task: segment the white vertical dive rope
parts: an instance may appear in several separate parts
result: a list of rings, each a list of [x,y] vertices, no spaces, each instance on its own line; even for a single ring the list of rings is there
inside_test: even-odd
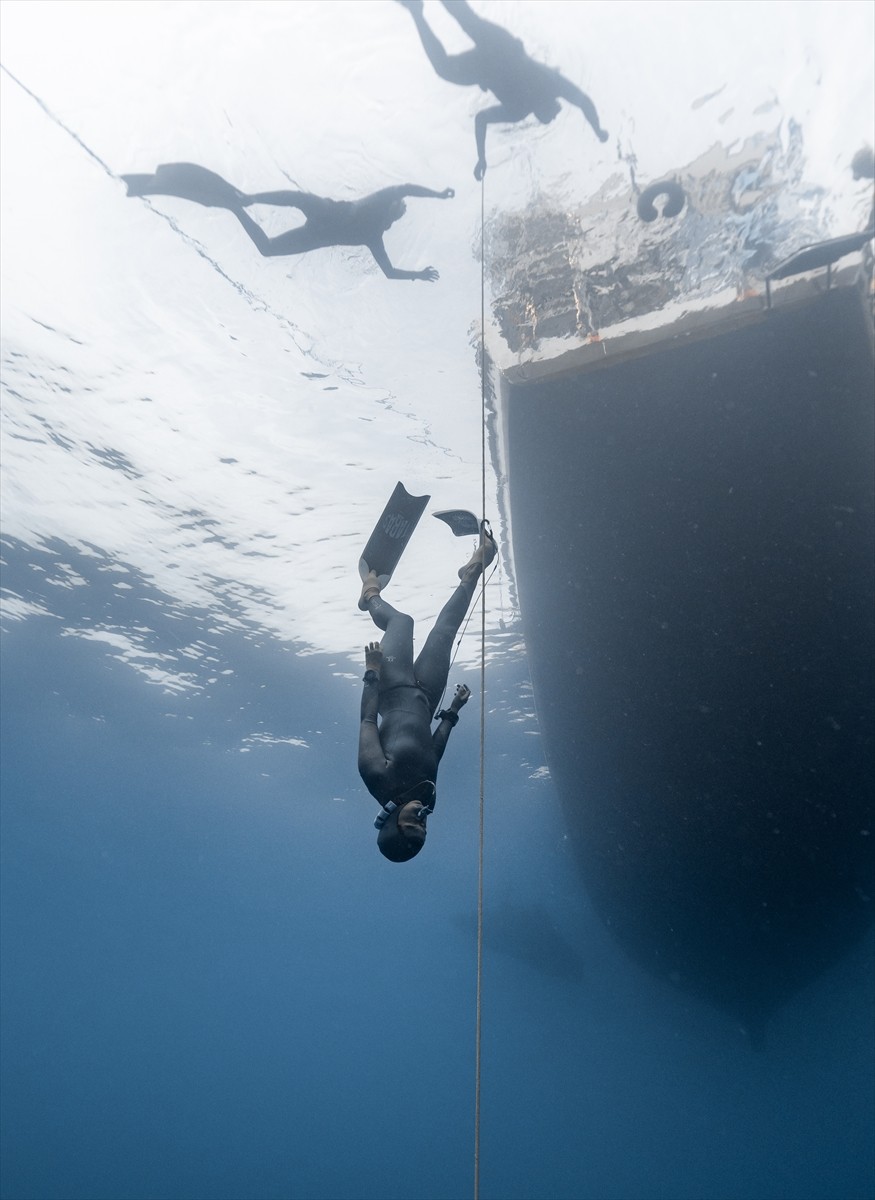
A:
[[[484,574],[481,596],[480,707],[479,827],[478,859],[477,922],[475,1065],[474,1166],[473,1200],[479,1200],[480,1153],[482,987],[484,862],[485,733],[485,712],[486,579]],[[486,363],[485,340],[485,185],[481,177],[481,323],[480,346],[481,402],[481,519],[485,521],[486,507]]]

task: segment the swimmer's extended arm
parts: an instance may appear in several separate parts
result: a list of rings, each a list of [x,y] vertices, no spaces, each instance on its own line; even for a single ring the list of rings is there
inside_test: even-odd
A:
[[[563,99],[579,108],[601,142],[606,142],[609,136],[608,132],[602,129],[594,103],[587,94],[556,71],[556,77],[558,81],[557,95]]]
[[[449,187],[439,191],[422,186],[408,183],[406,184],[396,185],[382,189],[372,195],[368,200],[379,200],[387,203],[391,201],[408,197],[447,199],[453,198],[455,194],[453,189]]]
[[[475,117],[475,138],[478,160],[474,170],[475,180],[481,181],[486,172],[487,166],[485,152],[486,132],[487,124],[501,122],[506,123],[510,121],[510,116],[503,107],[500,105],[478,112]]]
[[[401,196],[443,199],[449,199],[455,197],[454,189],[448,187],[440,191],[433,190],[419,185],[407,184],[403,184],[399,189]]]
[[[409,271],[393,267],[388,258],[382,239],[377,240],[366,244],[386,277],[390,279],[436,281],[439,277],[439,273],[432,267],[428,267],[420,271]]]
[[[433,744],[436,755],[437,761],[440,762],[451,732],[457,722],[450,717],[443,717],[432,736]],[[471,694],[470,689],[464,684],[457,686],[455,695],[448,711],[454,714],[458,720],[459,711],[467,702]]]
[[[360,710],[360,730],[358,756],[358,766],[359,772],[367,787],[375,794],[374,787],[378,788],[386,773],[386,759],[380,740],[377,722],[379,695],[379,679],[382,656],[376,643],[372,643],[366,649],[366,670]]]

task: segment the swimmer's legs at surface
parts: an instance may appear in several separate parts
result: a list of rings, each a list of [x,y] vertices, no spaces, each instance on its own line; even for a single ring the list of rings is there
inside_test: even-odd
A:
[[[471,50],[455,55],[448,55],[440,42],[426,22],[423,14],[421,2],[399,0],[412,16],[428,59],[437,74],[447,81],[463,85],[470,85],[479,83],[479,56],[477,50]]]
[[[234,208],[233,212],[260,253],[266,257],[293,255],[319,248],[331,243],[320,237],[305,225],[272,238],[268,236],[254,220],[241,208]]]
[[[241,202],[246,206],[257,204],[297,208],[308,218],[320,215],[331,204],[323,198],[306,192],[286,189],[244,195]]]
[[[448,11],[466,34],[476,43],[493,35],[495,31],[506,32],[500,27],[475,13],[466,0],[442,0],[444,8]]]

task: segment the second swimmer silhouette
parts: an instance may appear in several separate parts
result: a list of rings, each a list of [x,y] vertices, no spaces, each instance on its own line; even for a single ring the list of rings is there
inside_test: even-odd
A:
[[[245,195],[213,171],[192,163],[161,164],[153,174],[129,174],[120,176],[126,183],[128,196],[164,195],[184,198],[205,206],[224,208],[233,213],[263,256],[287,256],[331,246],[364,246],[369,250],[386,277],[391,279],[437,281],[439,272],[430,266],[416,271],[397,269],[390,262],[383,241],[383,235],[406,211],[405,197],[448,199],[454,196],[453,189],[447,188],[440,192],[413,184],[390,186],[355,201],[338,201],[295,190],[282,190]],[[244,210],[254,203],[296,208],[305,216],[305,225],[270,238]]]
[[[484,91],[491,91],[500,104],[477,113],[475,120],[475,136],[478,159],[474,172],[476,180],[481,180],[487,168],[485,153],[486,127],[493,123],[517,123],[532,114],[544,124],[551,122],[560,112],[559,99],[564,100],[580,109],[600,141],[605,142],[609,135],[601,127],[596,109],[591,99],[556,70],[539,63],[528,56],[521,41],[506,30],[476,14],[465,0],[442,0],[445,7],[475,44],[474,49],[449,56],[426,22],[423,13],[423,0],[397,0],[410,12],[429,60],[440,78],[462,85],[477,85]]]

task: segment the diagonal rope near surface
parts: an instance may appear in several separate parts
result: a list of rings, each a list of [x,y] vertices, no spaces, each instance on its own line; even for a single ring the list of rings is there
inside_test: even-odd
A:
[[[485,712],[486,576],[481,589],[480,717],[479,818],[477,910],[476,1009],[475,1044],[474,1180],[473,1189],[474,1200],[479,1200],[480,1159],[481,1064],[483,932],[485,767]],[[486,507],[486,363],[485,340],[485,183],[481,177],[481,300],[480,364],[481,386],[481,518],[485,521]]]

